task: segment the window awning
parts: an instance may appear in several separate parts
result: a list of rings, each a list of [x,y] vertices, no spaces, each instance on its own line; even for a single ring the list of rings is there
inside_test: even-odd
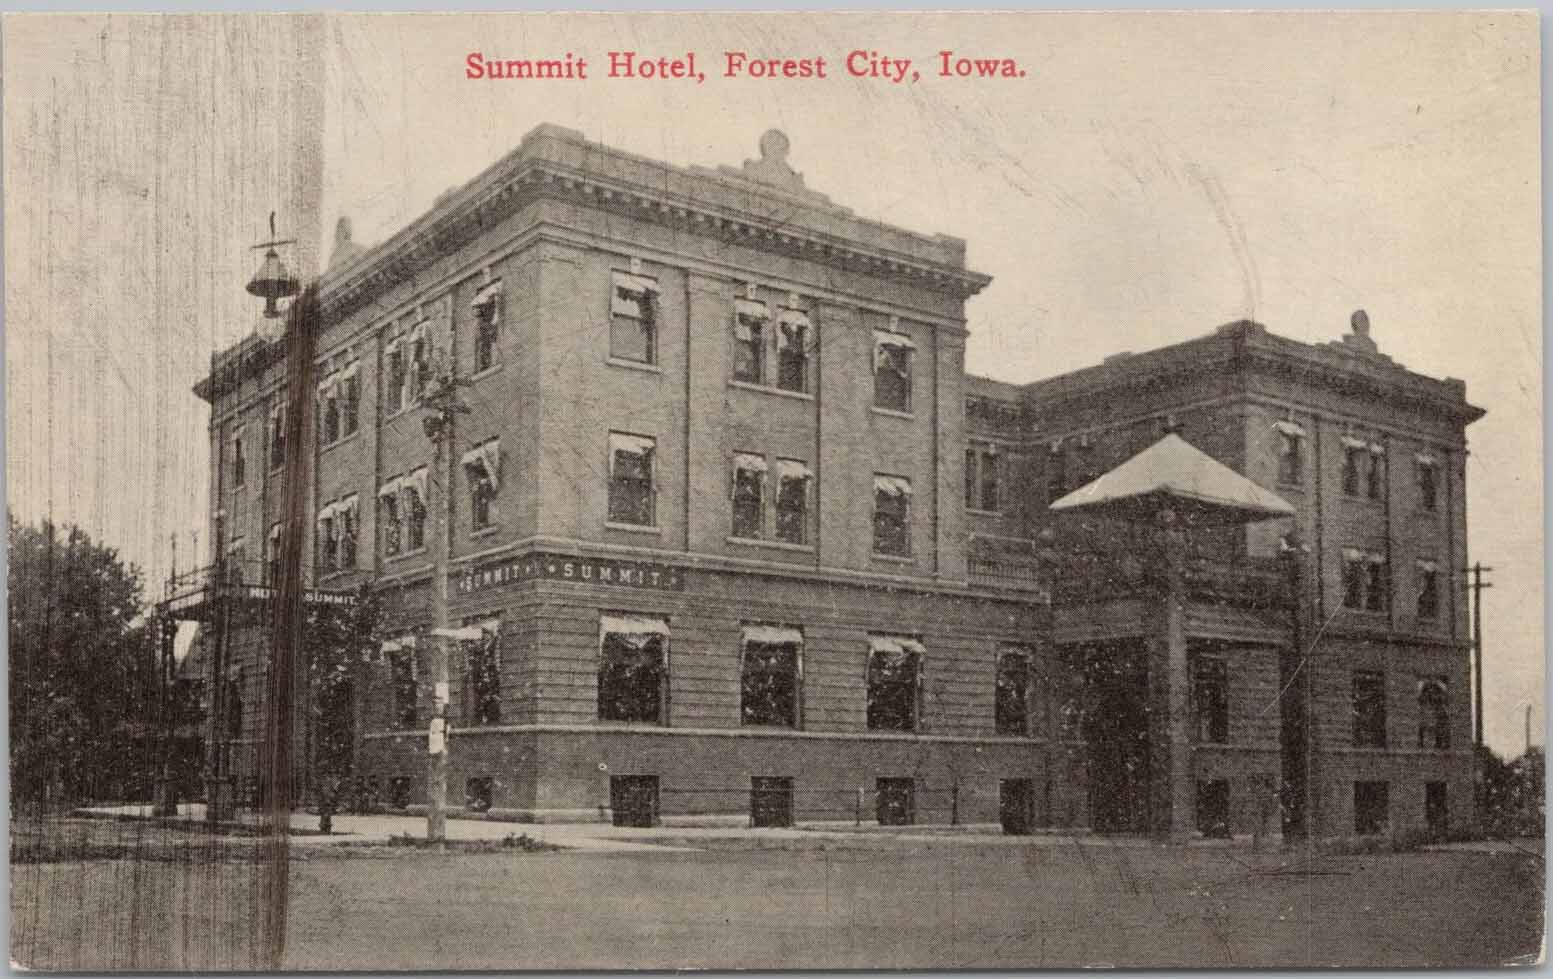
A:
[[[320,398],[327,399],[334,396],[339,380],[338,372],[331,372],[318,384],[318,393]]]
[[[737,299],[735,303],[735,336],[740,340],[747,341],[751,339],[753,335],[751,326],[755,323],[765,323],[769,318],[766,304],[746,299]]]
[[[427,487],[429,475],[428,467],[423,466],[408,474],[402,481],[402,488],[413,490],[422,503],[426,502],[428,498]]]
[[[802,632],[796,628],[770,625],[745,625],[743,629],[743,643],[756,643],[772,645],[792,644],[801,645],[803,641]]]
[[[784,308],[778,313],[778,348],[785,348],[803,342],[810,327],[810,320],[808,314],[803,310]]]
[[[634,649],[641,649],[655,637],[669,638],[669,627],[667,621],[659,618],[631,615],[611,615],[607,614],[600,617],[600,635],[601,643],[606,636],[613,636]]]
[[[317,522],[321,523],[327,520],[332,520],[340,506],[335,502],[330,502],[319,509],[316,518]]]
[[[1367,561],[1372,565],[1382,565],[1386,563],[1386,559],[1383,554],[1376,552],[1372,552],[1367,555]]]
[[[733,458],[735,468],[739,470],[763,473],[768,472],[768,465],[766,459],[760,455],[748,453],[735,452]]]
[[[417,649],[417,637],[411,634],[383,640],[379,651],[386,654]]]
[[[870,653],[902,654],[906,653],[925,654],[925,647],[919,640],[909,637],[878,635],[872,635],[870,639]]]
[[[404,336],[404,340],[413,347],[415,343],[424,339],[426,331],[427,321],[421,320],[411,326]]]
[[[499,635],[500,629],[500,620],[496,618],[492,618],[460,627],[435,629],[430,630],[430,635],[451,640],[477,642],[491,636]]]
[[[477,311],[485,307],[493,307],[493,312],[500,314],[496,304],[502,292],[502,283],[500,279],[495,279],[480,288],[471,301],[470,306]]]
[[[647,458],[655,448],[655,441],[650,438],[619,433],[610,433],[609,440],[609,463],[611,475],[613,474],[616,455],[620,453]]]
[[[228,555],[240,553],[244,548],[245,540],[243,536],[237,536],[230,541],[227,548]]]
[[[340,500],[336,506],[336,513],[342,515],[348,516],[354,521],[357,517],[359,510],[359,494],[351,494]]]
[[[777,462],[778,479],[787,479],[812,480],[814,475],[811,469],[804,463],[800,461],[780,458]]]
[[[1425,452],[1415,454],[1415,459],[1420,465],[1429,466],[1433,466],[1437,464],[1437,458],[1432,454]]]
[[[1364,450],[1369,446],[1365,439],[1346,435],[1341,437],[1340,442],[1344,448]]]
[[[1281,433],[1303,438],[1306,434],[1305,430],[1302,426],[1295,422],[1287,420],[1281,420],[1274,423],[1273,428],[1277,431]]]
[[[278,545],[282,534],[282,527],[281,523],[277,522],[271,524],[269,539],[272,545]]]
[[[1432,573],[1437,571],[1437,563],[1432,560],[1424,560],[1422,559],[1417,561],[1417,566],[1419,570]]]
[[[383,350],[385,357],[390,357],[399,350],[404,338],[402,334],[396,334],[385,342]]]
[[[499,488],[500,462],[500,454],[499,439],[491,439],[477,445],[462,456],[461,463],[466,469],[480,469],[487,480],[493,492]]]
[[[387,498],[391,498],[397,496],[404,482],[403,478],[397,476],[383,483],[377,494],[380,499]]]
[[[1344,562],[1360,562],[1364,560],[1365,556],[1363,552],[1356,548],[1345,548],[1341,551]]]
[[[875,369],[886,365],[889,361],[889,350],[902,350],[909,351],[917,349],[909,336],[876,329],[874,333],[874,363]]]
[[[613,288],[611,307],[612,314],[638,318],[642,317],[641,300],[645,297],[658,294],[659,289],[655,279],[621,272],[615,272],[613,279]]]
[[[874,475],[874,487],[875,493],[884,493],[888,495],[910,497],[912,493],[912,487],[910,481],[902,477],[883,475]]]

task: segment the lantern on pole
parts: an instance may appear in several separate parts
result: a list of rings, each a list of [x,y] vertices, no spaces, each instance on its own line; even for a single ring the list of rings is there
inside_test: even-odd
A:
[[[283,264],[276,250],[277,246],[295,244],[295,239],[280,240],[276,238],[275,221],[275,212],[271,211],[269,218],[271,240],[257,244],[253,248],[267,250],[263,263],[246,287],[248,292],[265,300],[264,318],[275,319],[282,316],[276,302],[280,299],[295,296],[300,290],[300,283]]]

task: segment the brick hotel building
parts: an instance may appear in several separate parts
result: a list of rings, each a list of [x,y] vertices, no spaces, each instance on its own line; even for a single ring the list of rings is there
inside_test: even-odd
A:
[[[324,277],[307,578],[322,599],[368,586],[383,606],[385,639],[346,696],[298,734],[300,777],[311,785],[317,722],[347,726],[352,771],[374,783],[389,806],[425,805],[434,514],[448,514],[450,621],[465,628],[451,661],[450,795],[469,815],[526,820],[1001,823],[1013,833],[1049,826],[1178,833],[1275,831],[1296,760],[1298,806],[1327,834],[1442,821],[1465,810],[1471,787],[1468,644],[1451,570],[1465,564],[1464,426],[1477,417],[1460,382],[1414,375],[1378,353],[1362,320],[1342,342],[1313,348],[1240,322],[1195,341],[1023,386],[965,374],[966,302],[991,281],[965,266],[965,242],[867,221],[806,187],[775,131],[742,168],[680,168],[617,151],[549,125],[388,241],[364,250],[343,226]],[[222,354],[195,391],[210,402],[212,536],[227,572],[251,592],[267,578],[279,536],[284,345],[253,335]],[[1047,506],[1171,434],[1294,505],[1289,519],[1192,533],[1180,588],[1162,585],[1149,531]],[[207,737],[228,747],[236,780],[252,781],[268,637],[258,617],[239,617],[200,638],[212,708]],[[467,379],[452,450],[435,463],[418,398],[435,363]],[[200,618],[221,586],[208,582],[174,612]],[[1322,637],[1291,684],[1288,675],[1319,625]]]

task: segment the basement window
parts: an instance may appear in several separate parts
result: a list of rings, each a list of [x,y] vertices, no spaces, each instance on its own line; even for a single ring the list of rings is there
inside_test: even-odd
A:
[[[601,617],[600,659],[597,682],[598,692],[598,718],[603,721],[658,724],[666,723],[666,710],[668,673],[667,666],[669,628],[667,620],[633,615],[605,615]]]
[[[653,365],[656,361],[656,346],[659,305],[659,288],[656,279],[617,271],[612,273],[610,352],[612,358]]]
[[[1384,781],[1355,781],[1354,786],[1354,799],[1353,803],[1355,832],[1360,835],[1374,835],[1384,832],[1389,822],[1389,784]]]
[[[876,817],[880,826],[898,826],[913,825],[915,821],[914,782],[912,778],[885,777],[876,779]]]
[[[493,779],[489,776],[476,776],[467,778],[465,789],[465,811],[476,813],[486,813],[492,808],[493,790]]]
[[[793,823],[793,781],[791,777],[753,776],[751,782],[750,820],[753,827],[791,827]]]
[[[1230,825],[1230,784],[1226,778],[1198,781],[1196,804],[1196,827],[1206,838],[1229,838],[1231,834]]]
[[[741,724],[754,726],[798,727],[802,677],[802,657],[803,637],[801,631],[792,627],[765,625],[745,625],[742,638],[741,701]]]
[[[922,660],[925,650],[920,640],[911,637],[871,636],[867,674],[867,729],[874,730],[913,731],[918,729],[920,709]]]

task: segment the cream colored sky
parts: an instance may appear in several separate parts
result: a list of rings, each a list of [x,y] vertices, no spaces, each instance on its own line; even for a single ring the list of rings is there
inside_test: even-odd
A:
[[[1496,13],[692,15],[364,15],[230,20],[79,17],[5,21],[9,498],[20,513],[76,519],[145,565],[165,570],[168,530],[198,527],[203,504],[204,415],[188,390],[215,342],[230,342],[250,330],[256,305],[240,291],[257,261],[245,251],[272,206],[316,244],[342,213],[367,243],[385,238],[548,120],[626,150],[680,164],[739,164],[767,127],[783,128],[808,185],[866,217],[968,240],[970,264],[995,280],[970,306],[969,369],[1019,382],[1201,334],[1242,316],[1304,341],[1337,338],[1355,307],[1367,308],[1381,349],[1416,371],[1463,378],[1488,417],[1470,428],[1469,515],[1472,555],[1497,568],[1486,603],[1488,734],[1494,745],[1519,751],[1522,705],[1532,703],[1540,741],[1543,680],[1539,68],[1535,16]],[[297,42],[323,45],[322,182],[299,190],[287,181],[302,143],[288,68]],[[466,81],[463,60],[473,50],[506,58],[585,56],[591,81]],[[714,77],[724,49],[764,56],[826,56],[832,78],[775,82]],[[608,50],[671,56],[697,51],[706,83],[603,79]],[[1019,59],[1025,78],[971,81],[931,77],[937,51]],[[914,85],[846,77],[841,64],[854,48],[911,58],[924,77]]]

